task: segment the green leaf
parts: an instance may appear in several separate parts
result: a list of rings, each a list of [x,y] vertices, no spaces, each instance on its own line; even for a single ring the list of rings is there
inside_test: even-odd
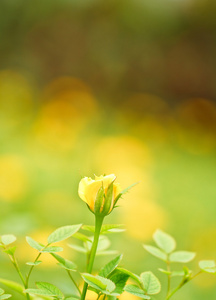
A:
[[[53,296],[62,297],[64,296],[62,292],[54,285],[46,282],[36,282],[36,287],[37,285],[38,289],[46,291],[49,291]]]
[[[15,246],[13,247],[11,247],[3,251],[6,253],[13,256],[15,252],[17,247]]]
[[[51,296],[59,298],[63,298],[64,295],[63,294],[57,287],[49,283],[43,282],[37,282],[36,284],[38,288],[39,289],[26,289],[25,292],[30,294],[34,294],[42,296]]]
[[[57,229],[52,233],[49,235],[48,240],[48,244],[55,243],[66,239],[70,237],[74,234],[81,228],[82,224],[79,224],[75,225],[70,225],[61,227]]]
[[[117,196],[114,200],[114,204],[116,205],[119,199],[133,187],[139,183],[137,182],[135,183],[134,183],[129,186],[122,191],[121,192],[118,196],[117,194]]]
[[[176,251],[172,253],[171,253],[169,257],[170,262],[175,262],[184,263],[191,262],[189,261],[193,260],[196,255],[196,253],[187,251]]]
[[[115,269],[109,276],[108,278],[116,285],[116,287],[114,291],[114,293],[122,294],[124,288],[129,277],[130,277],[129,275],[124,273],[117,269]]]
[[[82,247],[78,245],[72,244],[68,244],[68,246],[78,252],[83,253],[87,253],[87,252],[86,248]]]
[[[203,260],[199,262],[199,266],[201,269],[210,268],[214,268],[216,265],[215,266],[215,261],[213,260]]]
[[[97,249],[98,253],[99,251],[103,251],[107,249],[110,245],[111,243],[107,236],[101,235],[99,238],[99,240]]]
[[[165,270],[161,268],[158,268],[158,270],[164,274],[169,275],[173,274],[172,273],[171,271]],[[184,272],[183,273],[184,275]]]
[[[100,235],[101,234],[105,234],[115,232],[121,232],[126,230],[124,229],[120,228],[124,226],[125,225],[119,224],[104,224],[101,229]],[[95,226],[87,225],[83,225],[82,228],[84,230],[94,233],[95,231]]]
[[[4,294],[5,291],[4,290],[0,288],[0,295]]]
[[[59,262],[58,264],[63,268],[67,270],[71,270],[73,271],[77,268],[76,264],[58,255],[53,253],[52,256]]]
[[[99,238],[99,240],[97,248],[97,252],[106,250],[110,245],[111,243],[107,236],[101,235]],[[92,246],[93,238],[94,237],[90,237],[91,242],[88,242],[84,243],[85,247],[88,253],[89,252],[90,252]]]
[[[135,280],[139,285],[141,283],[140,280],[139,276],[131,272],[130,271],[123,268],[118,268],[116,269],[123,273],[127,275],[132,279]]]
[[[26,289],[25,292],[29,294],[33,294],[41,296],[57,296],[55,295],[54,295],[50,292],[45,290],[37,289]]]
[[[102,226],[101,233],[102,234],[113,233],[125,231],[125,229],[121,227],[125,226],[121,224],[105,224]]]
[[[17,292],[18,292],[23,295],[24,294],[23,291],[23,286],[13,281],[1,278],[0,279],[0,283],[1,283],[6,286]]]
[[[81,274],[85,282],[86,282],[92,287],[96,289],[101,291],[102,290],[106,289],[106,284],[105,284],[100,280],[93,275],[86,273],[82,273],[84,274]]]
[[[15,240],[16,242],[16,237],[12,234],[6,234],[8,235],[3,235],[1,236],[1,240],[4,245],[8,245],[14,242]]]
[[[52,296],[38,295],[31,294],[31,295],[30,299],[33,300],[49,300],[56,299],[58,298],[53,298]],[[25,296],[26,298],[26,293]]]
[[[82,229],[93,233],[95,232],[95,226],[89,225],[84,225],[83,224]]]
[[[41,261],[37,261],[35,262],[26,262],[26,264],[32,266],[36,266],[40,264],[41,263],[43,262]]]
[[[96,254],[96,256],[101,256],[114,255],[118,254],[118,251],[116,250],[107,250],[105,251],[98,251]]]
[[[183,271],[172,271],[171,274],[172,277],[180,276],[184,276],[185,274],[185,272]]]
[[[216,273],[216,265],[214,260],[203,260],[199,262],[199,265],[200,269],[208,273]]]
[[[103,210],[103,214],[106,215],[110,212],[110,209],[112,209],[113,192],[113,182],[111,182],[111,183],[108,187],[105,197],[105,200]]]
[[[32,238],[27,236],[26,239],[27,243],[33,248],[39,251],[41,251],[44,247],[45,246],[37,242],[33,239]]]
[[[167,261],[167,254],[162,251],[156,247],[149,245],[143,245],[144,249],[154,256],[164,261]]]
[[[183,266],[183,270],[185,278],[186,277],[190,277],[192,273],[192,272],[187,266]]]
[[[91,242],[91,241],[88,236],[85,235],[79,232],[77,232],[73,235],[73,239],[74,238],[78,239],[84,242],[88,241]]]
[[[103,277],[107,277],[118,265],[121,260],[123,255],[118,255],[117,257],[112,260],[108,263],[100,270],[99,275]]]
[[[92,287],[100,291],[101,291],[106,294],[109,293],[110,293],[115,289],[115,285],[112,281],[108,279],[97,275],[95,276],[87,273],[83,273],[82,276],[85,281]]]
[[[134,295],[139,297],[143,299],[151,299],[150,296],[146,295],[144,291],[137,286],[135,285],[129,284],[131,285],[126,285],[124,289],[127,292]]]
[[[7,299],[8,299],[13,296],[9,294],[5,294],[0,296],[0,300]]]
[[[176,242],[174,238],[168,234],[164,232],[163,231],[158,229],[154,234],[153,237],[154,240],[158,246],[160,248],[168,254],[172,252],[176,247]]]
[[[161,285],[158,279],[152,272],[148,271],[149,272],[144,272],[140,275],[141,281],[145,290],[147,294],[155,294],[159,293],[161,289]]]
[[[63,248],[62,247],[54,246],[49,246],[51,247],[47,247],[40,251],[42,253],[52,253],[59,252],[63,251]]]
[[[183,271],[171,271],[173,272],[169,271],[159,268],[158,270],[163,273],[167,275],[171,275],[173,277],[180,276],[184,276],[185,274],[185,272]]]
[[[101,213],[101,208],[103,207],[102,205],[104,198],[105,194],[104,193],[104,189],[103,184],[99,189],[97,193],[96,198],[94,204],[94,210],[95,214]]]

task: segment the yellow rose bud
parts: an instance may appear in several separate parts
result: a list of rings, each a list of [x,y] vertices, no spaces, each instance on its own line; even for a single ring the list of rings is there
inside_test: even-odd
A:
[[[79,184],[78,193],[81,199],[86,202],[91,211],[96,214],[100,214],[105,215],[109,214],[112,210],[115,204],[117,197],[121,194],[121,189],[119,184],[115,182],[116,176],[113,174],[105,176],[95,176],[94,180],[88,177],[84,177]]]

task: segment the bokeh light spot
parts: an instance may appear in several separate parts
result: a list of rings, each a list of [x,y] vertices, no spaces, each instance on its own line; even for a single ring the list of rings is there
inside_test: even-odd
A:
[[[0,199],[4,201],[16,201],[21,200],[21,197],[26,193],[28,185],[28,183],[26,171],[21,157],[13,155],[6,155],[1,157],[0,158]]]

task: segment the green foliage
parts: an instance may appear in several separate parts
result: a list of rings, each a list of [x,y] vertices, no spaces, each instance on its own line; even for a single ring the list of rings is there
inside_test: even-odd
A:
[[[82,224],[77,224],[79,225],[70,225],[61,227],[57,229],[52,233],[49,235],[48,240],[48,244],[59,242],[66,239],[70,237],[74,234],[81,228]]]
[[[6,295],[4,290],[0,288],[0,299],[8,299],[13,295],[8,294],[7,293]]]
[[[158,269],[158,270],[163,273],[167,275],[170,275],[172,277],[180,276],[184,276],[185,274],[185,272],[183,271],[171,271],[173,272],[165,270],[161,268]]]
[[[26,239],[27,243],[33,248],[39,251],[41,251],[44,247],[45,246],[41,244],[36,241],[32,238],[27,236]]]
[[[153,238],[155,242],[161,250],[168,254],[172,252],[176,247],[176,242],[173,237],[166,233],[161,230],[158,230],[154,233]]]
[[[111,243],[107,236],[101,235],[100,234],[97,250],[96,255],[99,256],[109,255],[113,255],[117,253],[117,251],[113,250],[107,250],[109,247]],[[86,254],[90,253],[92,245],[93,240],[93,236],[90,237],[84,241],[82,246],[74,244],[69,244],[69,248],[70,247],[76,251],[81,253]]]
[[[112,207],[113,189],[113,181],[109,186],[107,190],[106,196],[105,197],[105,201],[103,209],[103,214],[106,215],[107,215]]]
[[[172,253],[171,253],[169,257],[170,262],[189,263],[187,262],[189,262],[195,258],[196,254],[197,253],[186,251],[177,251]]]
[[[119,224],[104,224],[101,229],[101,234],[105,234],[119,232],[125,231],[126,230],[121,228],[125,225]],[[89,231],[93,233],[95,232],[95,226],[85,225],[83,225],[82,228],[84,230]]]
[[[0,295],[0,299],[2,300],[3,299],[8,299],[13,296],[9,294],[2,294],[4,295]]]
[[[115,269],[109,276],[108,278],[113,282],[114,282],[116,287],[114,291],[114,293],[121,294],[123,291],[127,281],[128,280],[130,276],[127,274],[118,269]]]
[[[129,190],[133,187],[139,183],[137,182],[135,183],[134,183],[129,186],[123,190],[121,192],[114,200],[114,201],[115,207],[117,203],[122,196],[128,192],[129,192]]]
[[[161,250],[156,247],[149,245],[143,245],[145,250],[147,251],[154,256],[164,261],[167,261],[167,254],[165,253]]]
[[[113,272],[118,265],[122,258],[122,255],[120,255],[118,256],[112,260],[107,264],[100,270],[99,275],[103,277],[107,277],[109,274]]]
[[[199,262],[199,266],[201,270],[208,273],[212,273],[216,274],[216,265],[214,260],[203,260]]]
[[[98,191],[96,197],[96,199],[94,205],[94,213],[98,214],[99,212],[100,214],[100,209],[101,209],[105,194],[104,193],[104,188],[105,187],[101,186]]]
[[[125,286],[124,290],[136,296],[140,297],[144,299],[148,299],[152,298],[148,295],[153,295],[159,293],[161,289],[161,285],[158,279],[153,273],[149,271],[141,273],[140,278],[139,276],[134,274],[129,271],[125,270],[122,271],[128,274],[129,275],[130,273],[130,277],[135,280],[136,284],[137,282],[139,286],[131,284]]]
[[[7,234],[9,235],[2,235],[1,237],[1,241],[4,245],[8,245],[16,241],[16,237],[12,234]]]
[[[161,285],[159,281],[155,275],[151,272],[143,272],[140,276],[141,282],[143,287],[146,292],[146,293],[150,295],[159,293],[161,289]]]
[[[140,284],[140,280],[139,276],[135,274],[130,271],[123,268],[118,268],[118,270],[127,275],[132,279],[134,280],[139,284]]]
[[[52,253],[52,256],[58,261],[58,265],[59,265],[63,268],[67,270],[74,271],[75,271],[77,267],[76,264],[56,254]]]
[[[113,232],[117,232],[122,231],[122,225],[108,224],[101,226],[100,230],[94,226],[88,226],[79,224],[65,226],[58,228],[48,236],[47,245],[42,244],[27,236],[26,240],[30,247],[38,251],[37,256],[34,261],[26,263],[29,269],[25,277],[23,276],[15,257],[16,246],[11,246],[16,240],[15,236],[10,234],[1,236],[0,245],[4,253],[8,255],[18,274],[23,284],[21,285],[13,281],[0,278],[0,283],[16,292],[20,294],[28,300],[52,300],[85,300],[86,293],[87,289],[95,291],[97,299],[116,300],[124,291],[129,293],[142,299],[153,299],[153,295],[158,294],[161,290],[161,284],[157,277],[150,271],[143,271],[140,276],[120,266],[123,256],[122,254],[116,256],[103,266],[95,276],[91,274],[92,269],[88,270],[88,266],[92,260],[93,247],[94,249],[94,256],[99,255],[109,255],[117,252],[113,250],[108,250],[111,243],[106,234]],[[143,245],[144,249],[149,253],[163,261],[167,265],[167,269],[159,268],[160,272],[167,276],[168,285],[166,299],[164,300],[169,300],[179,289],[198,275],[205,272],[207,273],[216,274],[216,265],[214,260],[203,260],[199,262],[200,271],[195,274],[184,265],[178,270],[172,269],[172,263],[184,264],[189,262],[194,259],[196,254],[194,252],[182,250],[176,251],[176,243],[174,238],[161,230],[157,230],[153,236],[156,246],[148,245]],[[37,288],[29,288],[29,279],[34,267],[41,264],[43,262],[38,258],[45,253],[50,254],[61,268],[66,271],[72,281],[77,294],[65,295],[59,288],[52,284],[45,282],[36,282]],[[76,282],[72,276],[78,269],[77,265],[73,262],[57,254],[57,252],[63,251],[62,247],[50,245],[72,237],[82,242],[82,245],[70,244],[69,247],[86,255],[87,259],[87,273],[79,273],[84,281],[84,286],[81,292],[79,288],[79,282]],[[171,278],[180,276],[181,280],[178,286],[172,288]],[[12,296],[6,293],[0,287],[0,299],[7,299]],[[94,237],[78,232],[81,228],[90,234],[94,233]],[[127,284],[129,278],[135,284]],[[106,196],[109,197],[109,192]],[[97,241],[97,246],[94,242]]]
[[[51,247],[46,247],[39,252],[44,253],[52,253],[59,252],[63,251],[63,248],[62,247],[54,246],[49,246]]]
[[[7,287],[8,287],[17,292],[23,295],[23,293],[24,287],[20,284],[16,282],[9,280],[1,278],[0,279],[0,283]]]
[[[30,294],[34,294],[44,296],[52,296],[57,298],[58,299],[62,299],[64,296],[62,292],[54,285],[49,283],[43,282],[36,282],[36,287],[37,285],[38,289],[26,289],[25,292]]]
[[[98,275],[95,276],[87,273],[83,273],[82,276],[85,281],[86,282],[92,287],[98,291],[108,295],[113,295],[112,293],[115,289],[116,287],[114,283],[109,279],[102,277]],[[117,295],[116,293],[115,296]]]
[[[34,266],[38,265],[43,262],[41,261],[37,261],[33,262],[26,262],[27,265]]]
[[[2,251],[6,252],[5,253],[10,255],[13,256],[15,252],[17,247],[15,246],[13,247],[8,248]]]
[[[151,297],[147,295],[146,296],[146,292],[142,290],[142,289],[135,285],[130,284],[128,285],[123,289],[126,291],[131,294],[141,298],[144,299],[151,299]]]

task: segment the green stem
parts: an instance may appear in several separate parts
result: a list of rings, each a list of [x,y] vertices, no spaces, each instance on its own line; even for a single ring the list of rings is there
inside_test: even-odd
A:
[[[203,271],[201,270],[198,272],[193,276],[192,276],[190,280],[194,279],[194,278],[203,273]]]
[[[80,295],[81,297],[81,292],[74,279],[71,274],[69,270],[66,270],[69,276],[73,283]]]
[[[167,297],[169,295],[171,286],[171,274],[168,274],[168,278],[167,289]],[[167,263],[167,271],[170,272],[171,272],[170,263],[170,262],[168,259],[166,263]]]
[[[185,279],[187,278],[183,278],[183,279],[177,287],[167,296],[165,300],[169,300],[176,292],[188,282],[195,278],[197,276],[201,274],[203,272],[201,271],[200,271],[193,276],[187,280]]]
[[[8,254],[10,260],[14,266],[24,286],[25,289],[25,280],[18,265],[17,261],[14,255],[15,254]],[[30,297],[27,293],[26,296],[27,300],[30,300]],[[7,250],[7,247],[2,243],[0,243],[2,246],[3,244],[4,249]]]
[[[184,277],[183,279],[179,285],[166,297],[166,300],[170,299],[182,286],[188,282],[187,280],[186,282]]]
[[[25,281],[23,276],[21,272],[17,262],[15,258],[14,256],[12,262],[19,275],[20,278],[24,286],[25,286]]]
[[[92,271],[93,266],[95,257],[98,244],[100,233],[104,217],[105,216],[95,216],[95,229],[94,238],[91,250],[89,259],[89,263],[87,267],[87,273],[91,273]],[[86,295],[88,285],[85,281],[82,293],[81,298],[80,300],[84,300]]]
[[[28,287],[29,279],[34,267],[34,265],[32,265],[27,275],[25,285],[26,290]],[[42,253],[39,253],[35,260],[34,259],[34,263],[37,262]]]
[[[13,256],[9,258],[11,259],[11,261],[13,264],[16,270],[17,271],[20,278],[24,286],[24,288],[26,288],[25,284],[25,280],[22,274],[17,262],[15,257]],[[26,293],[26,296],[27,300],[30,300],[30,298],[29,294]]]

